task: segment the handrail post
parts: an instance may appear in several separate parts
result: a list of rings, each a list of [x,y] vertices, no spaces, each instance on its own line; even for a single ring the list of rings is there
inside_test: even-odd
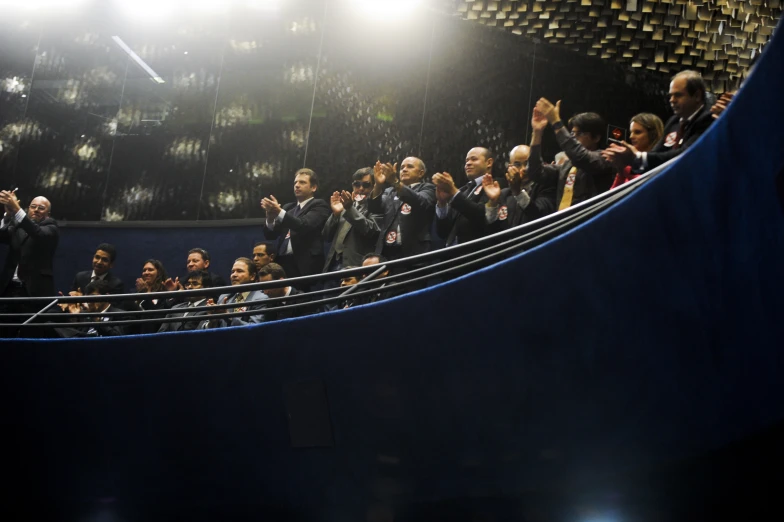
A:
[[[37,312],[32,316],[22,323],[22,324],[26,324],[30,323],[41,314],[45,312],[51,308],[59,302],[59,298],[55,298],[54,300],[42,309]]]

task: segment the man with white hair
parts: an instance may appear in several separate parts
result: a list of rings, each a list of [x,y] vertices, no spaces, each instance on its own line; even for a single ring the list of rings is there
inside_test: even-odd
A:
[[[0,242],[10,245],[5,264],[0,275],[0,295],[4,297],[35,297],[55,295],[53,271],[53,261],[59,238],[59,231],[56,221],[50,217],[51,203],[44,197],[40,196],[33,199],[26,212],[21,207],[14,191],[0,191],[0,203],[6,208],[0,229]]]

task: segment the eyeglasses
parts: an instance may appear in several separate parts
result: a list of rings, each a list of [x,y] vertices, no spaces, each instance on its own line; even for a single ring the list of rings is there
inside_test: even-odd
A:
[[[367,189],[372,187],[372,183],[370,182],[354,181],[352,184],[354,188],[358,188],[362,187]]]
[[[47,209],[48,208],[44,205],[42,205],[30,204],[29,207],[30,210],[35,210],[46,211]]]
[[[572,131],[570,134],[574,137],[581,137],[587,134],[587,132],[585,131]]]

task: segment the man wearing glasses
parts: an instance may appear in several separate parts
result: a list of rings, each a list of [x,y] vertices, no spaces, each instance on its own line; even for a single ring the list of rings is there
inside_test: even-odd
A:
[[[56,221],[50,217],[51,205],[47,198],[39,196],[33,199],[26,212],[20,207],[20,203],[13,191],[0,191],[0,204],[4,205],[5,212],[0,229],[0,242],[9,245],[6,261],[0,277],[0,294],[4,297],[34,297],[55,295],[53,272],[53,260],[59,238],[59,233]]]
[[[380,231],[378,222],[384,219],[382,214],[375,215],[370,213],[368,207],[368,198],[374,187],[374,177],[372,168],[368,167],[357,170],[353,175],[352,192],[342,191],[333,193],[330,199],[330,205],[332,213],[326,222],[322,231],[323,240],[331,244],[323,270],[325,272],[339,271],[346,266],[359,266],[364,255],[374,250]]]
[[[604,120],[596,113],[581,113],[574,116],[568,121],[568,130],[561,120],[560,111],[560,101],[554,105],[545,98],[541,98],[534,107],[532,120],[533,134],[528,165],[528,174],[531,180],[545,188],[549,186],[556,186],[556,209],[560,211],[610,189],[616,173],[616,167],[602,156],[600,146],[606,127]],[[541,154],[541,143],[544,130],[548,124],[552,126],[558,144],[566,154],[567,159],[561,166],[543,165]]]

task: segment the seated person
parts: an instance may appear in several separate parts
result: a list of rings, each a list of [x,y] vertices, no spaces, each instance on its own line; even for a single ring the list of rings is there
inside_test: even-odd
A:
[[[254,246],[252,256],[256,269],[257,274],[265,266],[271,262],[275,262],[274,243],[264,241],[256,243]]]
[[[78,317],[82,313],[95,313],[122,312],[123,310],[107,302],[101,301],[93,301],[85,303],[69,303],[60,305],[61,309],[72,317],[75,323],[73,327],[54,328],[59,337],[91,337],[124,335],[125,331],[122,327],[110,325],[112,320],[118,320],[118,316],[92,317],[88,318]],[[110,291],[109,283],[103,280],[96,280],[87,284],[84,290],[84,295],[108,295]]]
[[[166,318],[192,318],[194,319],[165,323],[161,324],[158,333],[165,332],[186,331],[196,329],[208,311],[190,311],[188,310],[197,307],[205,306],[207,302],[207,298],[201,295],[194,295],[187,298],[185,302],[178,303],[171,308],[172,313],[168,314]],[[184,290],[193,290],[213,287],[211,276],[208,271],[196,271],[188,273],[184,283]]]
[[[252,311],[256,310],[261,311],[266,308],[262,302],[268,298],[262,291],[254,290],[221,295],[217,302],[221,304],[237,303],[238,307],[221,309],[214,312],[209,311],[207,315],[226,313]],[[257,275],[255,265],[250,258],[241,257],[236,259],[231,272],[231,285],[236,286],[254,283]],[[266,320],[265,315],[260,312],[254,315],[226,318],[210,319],[204,320],[199,324],[198,329],[217,328],[232,326],[242,326],[259,323]],[[207,299],[207,305],[213,305],[217,304],[211,299]]]
[[[200,248],[194,248],[189,250],[186,264],[187,272],[189,273],[199,271],[208,271],[210,264],[210,256],[207,250]],[[220,275],[213,273],[209,273],[214,287],[228,286],[225,281]]]
[[[287,318],[296,317],[308,313],[306,308],[276,311],[275,308],[303,302],[303,300],[295,300],[289,303],[284,300],[270,305],[265,313],[266,320],[270,321]],[[286,274],[282,266],[275,263],[269,263],[259,272],[258,281],[261,282],[276,281],[286,279]],[[263,292],[270,298],[282,298],[302,294],[303,292],[297,290],[290,286],[285,286],[276,288],[266,289]]]
[[[324,305],[323,311],[332,311],[334,310],[348,308],[354,305],[354,299],[349,295],[346,299],[328,304]],[[357,284],[360,280],[360,276],[356,275],[344,276],[340,281],[339,287],[344,290]],[[356,266],[346,266],[340,270],[343,271],[359,268]],[[334,297],[341,294],[340,293],[332,295],[328,297]]]
[[[124,285],[122,281],[110,272],[116,259],[116,250],[113,245],[106,243],[101,243],[96,249],[92,262],[92,271],[84,271],[77,273],[72,284],[69,295],[82,295],[83,290],[91,281],[102,280],[108,282],[110,294],[120,294],[124,293]]]
[[[172,300],[153,298],[145,298],[144,294],[155,292],[163,292],[167,291],[167,283],[171,282],[162,263],[158,260],[153,259],[149,259],[144,263],[141,277],[136,279],[136,293],[140,294],[138,299],[129,303],[125,303],[128,309],[141,310],[164,310],[170,308]],[[143,323],[132,328],[127,333],[154,333],[158,331],[159,324],[155,323]],[[140,316],[146,318],[153,318],[164,317],[164,314],[158,315],[150,314],[152,315]]]
[[[365,287],[361,286],[357,288],[357,291],[374,288],[378,291],[372,294],[360,297],[358,301],[354,305],[371,303],[392,297],[398,294],[395,291],[383,290],[387,283],[381,283],[380,285],[376,285]],[[364,256],[361,266],[365,267],[370,266],[387,263],[389,261],[382,255],[370,253]],[[374,277],[372,281],[377,281],[386,277],[390,274],[389,270],[385,270],[380,274]],[[363,279],[367,277],[366,275]]]

